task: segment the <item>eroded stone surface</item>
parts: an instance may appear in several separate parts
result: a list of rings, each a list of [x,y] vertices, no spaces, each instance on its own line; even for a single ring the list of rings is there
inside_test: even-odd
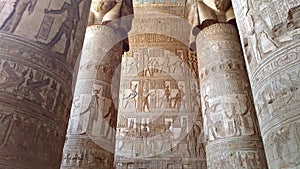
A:
[[[217,23],[203,29],[197,36],[197,52],[199,64],[199,70],[203,119],[204,133],[207,141],[206,152],[208,168],[243,168],[247,167],[254,168],[267,168],[262,142],[260,136],[255,112],[251,94],[250,86],[244,65],[243,57],[236,28],[230,24],[225,24]]]
[[[250,0],[246,1],[232,1],[237,14],[237,20],[245,56],[246,63],[250,79],[254,100],[262,135],[264,142],[269,168],[299,168],[300,151],[299,146],[299,112],[299,77],[299,15],[300,5],[299,1],[294,0],[288,1],[255,1]]]
[[[119,87],[119,69],[116,67],[120,66],[123,49],[122,35],[117,30],[111,27],[102,25],[88,26],[85,38],[85,42],[83,47],[77,80],[69,125],[66,143],[65,143],[62,168],[112,168],[114,159],[115,133],[117,115],[118,97],[117,95]]]
[[[158,168],[180,168],[184,167],[197,168],[206,168],[205,159],[205,154],[202,134],[202,119],[199,113],[200,109],[200,102],[198,81],[195,77],[187,63],[189,52],[188,48],[182,43],[170,37],[154,34],[143,34],[143,35],[128,38],[131,45],[131,49],[122,60],[122,65],[120,100],[116,144],[116,168],[128,167],[139,168],[144,167],[153,169]],[[138,46],[139,43],[133,43],[141,36],[144,41],[145,47]],[[148,41],[152,39],[159,39],[160,43]],[[177,159],[176,163],[173,159]]]
[[[42,168],[49,169],[59,168],[61,160],[61,153],[65,136],[66,126],[68,121],[70,108],[72,97],[72,77],[74,66],[82,44],[88,15],[86,11],[89,7],[89,1],[55,1],[42,1],[35,0],[31,1],[0,1],[0,60],[0,124],[1,128],[0,141],[0,168],[38,169]],[[71,21],[77,24],[68,25]],[[63,28],[69,26],[67,30]]]

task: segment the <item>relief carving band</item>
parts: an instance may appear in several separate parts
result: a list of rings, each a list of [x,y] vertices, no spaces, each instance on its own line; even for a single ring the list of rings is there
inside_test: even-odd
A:
[[[29,0],[1,0],[0,3],[0,96],[0,124],[1,128],[0,137],[0,168],[37,169],[57,169],[60,167],[61,155],[65,138],[66,130],[68,121],[72,95],[72,91],[71,87],[72,81],[73,65],[61,61],[56,53],[50,52],[40,40],[46,40],[36,36],[43,21],[44,8],[60,8],[64,2],[55,1]],[[85,30],[81,20],[87,20],[86,3],[72,9],[72,15],[75,13],[81,14],[77,19],[78,27],[76,31],[76,39],[80,39],[84,36],[79,34]],[[59,20],[64,21],[64,15],[56,15],[52,24],[47,26],[51,28],[60,28]],[[81,49],[80,42],[68,46],[70,51]],[[77,55],[74,51],[71,57],[76,61]],[[49,34],[55,36],[54,29]],[[66,33],[61,36],[67,38]],[[68,14],[67,9],[64,14]]]
[[[261,162],[258,164],[252,164],[254,168],[267,168],[264,154],[262,152],[263,148],[257,125],[258,124],[252,102],[251,93],[249,89],[249,82],[247,78],[246,70],[243,67],[242,53],[240,49],[236,47],[234,48],[229,44],[233,41],[238,43],[239,41],[237,32],[234,26],[230,24],[220,24],[216,23],[205,28],[198,34],[196,42],[197,42],[198,60],[202,62],[199,66],[200,82],[204,132],[206,139],[208,142],[206,149],[208,168],[240,168],[243,166],[252,166],[249,164],[242,164],[251,156],[249,152],[243,153],[249,149],[260,156]],[[256,145],[249,144],[247,140],[251,139]],[[211,45],[216,47],[211,50]],[[206,52],[210,49],[209,56]],[[215,151],[211,150],[214,146]],[[222,55],[217,54],[222,52]]]
[[[121,61],[122,52],[125,51],[122,32],[118,31],[122,24],[110,24],[110,23],[128,13],[124,12],[129,6],[124,5],[125,1],[115,2],[117,1],[93,0],[89,15],[88,25],[80,63],[75,90],[75,98],[73,101],[71,116],[65,145],[63,154],[64,158],[60,168],[80,167],[81,168],[113,168],[114,156],[115,139],[117,116],[117,104],[119,89],[119,71],[118,67]],[[125,100],[128,100],[128,105],[137,95],[137,89],[133,85],[132,92]],[[69,20],[70,25],[67,30],[72,30],[71,24],[78,19],[71,14]],[[64,34],[56,34],[60,37]],[[79,2],[75,4],[78,7]],[[72,32],[65,32],[70,34]],[[69,156],[75,156],[74,158]]]
[[[300,169],[300,0],[104,0],[0,0],[0,169],[180,169]]]
[[[144,34],[128,37],[131,44],[130,51],[125,53],[122,62],[123,69],[121,74],[120,97],[120,104],[119,108],[115,150],[116,154],[116,168],[130,167],[135,168],[147,168],[151,169],[160,168],[206,168],[203,132],[202,119],[199,113],[199,109],[200,105],[196,105],[199,101],[199,84],[192,71],[197,74],[199,70],[191,70],[192,66],[188,65],[188,57],[194,57],[187,47],[176,39],[168,40],[172,38],[163,35],[155,34]],[[145,44],[145,46],[139,46],[140,43]],[[137,25],[142,24],[138,20]],[[173,163],[172,159],[178,159]]]
[[[259,1],[249,0],[245,2],[233,0],[232,2],[235,9],[239,30],[246,30],[250,28],[246,25],[250,25],[252,30],[240,32],[242,39],[246,39],[251,32],[254,36],[243,43],[242,41],[246,57],[251,58],[256,53],[261,56],[257,59],[252,59],[252,62],[245,62],[250,76],[251,86],[254,97],[254,101],[260,126],[261,133],[264,141],[265,151],[268,162],[269,168],[277,169],[282,168],[292,169],[300,166],[299,162],[300,152],[298,145],[299,140],[296,127],[299,121],[299,84],[299,12],[300,2],[296,0],[286,1],[288,0],[278,1]]]

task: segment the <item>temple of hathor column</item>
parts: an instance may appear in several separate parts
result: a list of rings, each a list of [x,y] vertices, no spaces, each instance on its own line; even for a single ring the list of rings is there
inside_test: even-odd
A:
[[[300,0],[0,0],[0,169],[300,169]]]

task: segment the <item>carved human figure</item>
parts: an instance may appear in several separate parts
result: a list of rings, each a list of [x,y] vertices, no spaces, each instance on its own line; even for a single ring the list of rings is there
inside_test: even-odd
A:
[[[233,126],[231,122],[229,122],[228,127],[229,127],[229,131],[235,135],[241,135],[241,117],[240,117],[241,115],[237,112],[236,108],[236,104],[234,103],[225,103],[223,107],[224,107],[225,112],[224,112],[226,117],[231,121],[232,119],[233,123]]]
[[[116,1],[112,0],[93,0],[92,3],[90,10],[88,22],[88,25],[99,24],[103,23],[102,22],[102,20],[105,14],[109,11],[116,5]]]
[[[65,2],[61,8],[62,9],[55,10],[51,10],[45,9],[45,14],[55,14],[59,15],[64,13],[66,10],[67,14],[67,15],[65,19],[62,23],[56,34],[52,39],[47,45],[50,49],[54,47],[57,42],[61,39],[64,34],[66,38],[66,41],[63,54],[64,55],[66,55],[69,49],[71,41],[71,37],[72,39],[76,39],[75,38],[77,31],[78,24],[80,20],[79,8],[79,4],[80,4],[82,0],[71,0],[71,3],[69,3]]]
[[[92,133],[92,129],[93,127],[94,121],[96,121],[98,116],[99,106],[98,100],[99,98],[98,93],[99,95],[99,90],[94,90],[94,94],[92,96],[88,106],[84,111],[80,113],[80,122],[78,128],[79,128],[78,130],[83,134],[85,133],[90,134]],[[90,112],[87,123],[87,125],[86,129],[83,128],[84,122],[86,118],[83,117],[89,112]]]
[[[198,146],[197,145],[198,143],[197,138],[197,134],[199,134],[199,131],[196,130],[198,130],[196,125],[193,125],[192,129],[188,135],[187,136],[188,151],[191,158],[192,157],[196,157],[197,155],[198,152],[199,154],[199,150],[197,150]]]
[[[127,99],[127,100],[124,107],[127,108],[128,104],[133,101],[134,103],[134,108],[136,108],[136,98],[138,94],[137,89],[137,84],[135,84],[132,88],[130,94],[128,95],[129,96],[123,99]]]
[[[162,71],[166,71],[168,74],[170,71],[170,56],[168,55],[167,54],[164,58],[164,62],[161,64],[157,66],[161,68],[160,69],[159,73],[162,73]]]
[[[7,31],[11,33],[13,33],[17,27],[22,17],[22,16],[26,9],[28,9],[28,14],[31,15],[34,10],[35,6],[36,6],[37,0],[17,0],[14,4],[14,9],[12,13],[9,16],[4,22],[0,28],[0,30]]]
[[[216,127],[210,116],[211,113],[213,109],[209,106],[208,97],[208,96],[207,94],[204,98],[204,106],[205,106],[204,110],[204,114],[206,118],[207,127],[206,136],[209,141],[209,136],[211,132],[213,139],[213,140],[217,138]]]
[[[169,85],[166,85],[165,88],[164,93],[160,107],[161,107],[162,103],[165,103],[168,104],[163,106],[170,107],[171,107],[171,96],[170,98],[171,94],[171,93]]]
[[[175,97],[171,98],[174,99],[174,104],[173,108],[175,108],[179,109],[181,106],[182,101],[185,94],[184,94],[183,90],[183,86],[181,84],[178,88],[178,91]]]
[[[127,69],[127,73],[133,73],[134,71],[134,73],[138,72],[138,68],[139,62],[138,58],[136,55],[132,57],[133,59],[133,61],[125,66],[129,69]],[[136,69],[135,70],[135,71],[132,70]]]
[[[142,112],[145,112],[146,111],[146,107],[149,112],[150,110],[149,97],[151,93],[148,89],[144,87],[143,89],[142,104]]]
[[[202,29],[212,24],[219,22],[231,22],[235,17],[233,11],[233,9],[231,5],[231,1],[229,0],[198,0],[197,3],[197,8],[198,12],[197,12],[200,25],[200,29]]]
[[[197,111],[197,108],[201,107],[200,106],[200,94],[199,89],[198,89],[196,84],[194,83],[191,89],[191,94],[190,92],[191,96],[191,101],[192,103],[191,102],[192,109],[191,107],[192,112]]]
[[[156,62],[157,63],[155,59],[151,59],[143,66],[145,66],[144,75],[144,76],[148,76],[147,75],[151,77],[152,76],[154,75],[154,69],[155,71],[154,66],[155,64],[156,66]]]

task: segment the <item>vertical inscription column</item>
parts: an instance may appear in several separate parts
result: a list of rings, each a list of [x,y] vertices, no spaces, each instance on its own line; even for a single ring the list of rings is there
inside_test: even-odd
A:
[[[11,169],[57,169],[60,167],[61,157],[71,105],[72,97],[72,78],[74,66],[82,46],[88,15],[88,10],[90,6],[90,1],[76,0],[64,0],[60,1],[48,0],[21,0],[17,1],[1,0],[0,5],[0,118],[0,168]]]
[[[203,29],[198,35],[196,40],[197,46],[197,51],[199,66],[200,83],[201,93],[202,109],[204,121],[204,131],[207,142],[206,151],[208,168],[212,169],[219,168],[223,169],[234,168],[267,168],[266,163],[263,146],[259,132],[258,125],[252,100],[250,86],[244,64],[242,51],[240,45],[238,34],[236,29],[233,25],[217,23]]]
[[[115,132],[117,116],[117,104],[119,91],[119,79],[120,69],[117,69],[121,61],[123,50],[122,36],[112,27],[101,25],[88,26],[82,53],[72,108],[64,151],[63,159],[61,167],[62,169],[69,168],[87,168],[91,169],[106,168],[113,168],[115,139]]]
[[[233,6],[236,12],[237,22],[241,39],[250,80],[262,136],[264,142],[269,168],[276,169],[284,168],[289,169],[295,169],[300,167],[300,94],[300,42],[299,38],[300,34],[300,1],[294,0],[266,1],[258,1],[250,0],[244,1],[232,0]]]

